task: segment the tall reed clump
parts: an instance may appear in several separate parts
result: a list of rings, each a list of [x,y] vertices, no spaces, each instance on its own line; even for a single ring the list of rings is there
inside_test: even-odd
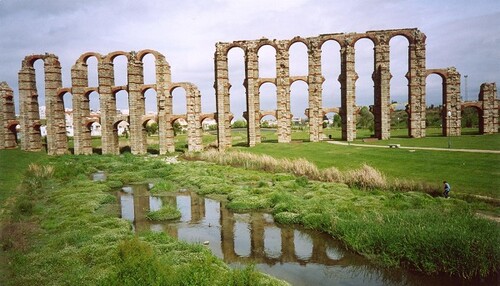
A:
[[[53,177],[54,173],[54,167],[50,165],[45,165],[41,166],[36,164],[30,164],[24,178],[23,182],[29,190],[36,190],[42,188],[45,181]]]
[[[361,168],[349,171],[346,174],[345,183],[351,187],[356,187],[360,189],[383,189],[387,187],[387,182],[384,175],[379,171],[368,165],[364,164]]]
[[[221,165],[230,165],[230,166],[276,173],[283,172],[288,172],[298,176],[304,176],[312,180],[327,182],[345,183],[351,187],[367,190],[380,189],[385,189],[400,192],[411,192],[409,191],[424,192],[436,197],[440,193],[440,187],[432,184],[403,180],[388,181],[384,175],[376,169],[366,164],[358,169],[342,172],[333,166],[325,169],[320,169],[315,165],[305,159],[301,158],[293,160],[289,159],[277,159],[268,155],[259,155],[240,151],[232,152],[220,152],[216,150],[211,150],[201,153],[185,153],[187,159],[198,159],[215,163]]]

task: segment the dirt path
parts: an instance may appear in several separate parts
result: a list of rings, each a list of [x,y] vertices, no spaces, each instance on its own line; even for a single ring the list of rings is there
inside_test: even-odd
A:
[[[459,152],[482,153],[487,153],[500,154],[500,151],[496,150],[491,150],[469,149],[453,149],[445,148],[423,147],[409,147],[401,146],[397,148],[403,149],[418,150],[432,150],[436,151]],[[377,148],[390,148],[389,145],[372,145],[362,144],[350,143],[343,141],[327,141],[328,143],[337,145],[350,146],[362,147]]]

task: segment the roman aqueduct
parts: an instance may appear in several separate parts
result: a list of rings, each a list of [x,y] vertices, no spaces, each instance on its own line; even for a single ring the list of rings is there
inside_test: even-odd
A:
[[[124,120],[129,123],[131,153],[142,154],[147,152],[147,140],[146,125],[152,120],[158,123],[160,155],[175,151],[173,126],[175,121],[182,117],[187,123],[188,151],[199,151],[203,149],[201,122],[209,117],[217,120],[218,148],[224,150],[232,145],[231,131],[230,88],[228,73],[228,54],[231,49],[238,48],[244,51],[246,100],[247,140],[248,147],[261,143],[260,121],[264,115],[273,115],[277,120],[278,143],[291,143],[291,130],[290,87],[294,81],[304,81],[308,87],[308,107],[305,112],[309,120],[309,139],[314,143],[323,139],[322,123],[325,114],[334,111],[341,115],[342,140],[353,141],[356,137],[356,119],[358,108],[355,103],[357,74],[355,68],[355,52],[354,45],[358,40],[366,38],[374,43],[374,70],[372,76],[374,87],[374,104],[372,108],[375,121],[375,138],[390,139],[390,39],[400,35],[408,40],[408,102],[406,109],[408,116],[408,136],[417,138],[426,136],[426,104],[425,100],[426,76],[436,74],[442,78],[443,88],[442,131],[445,136],[461,136],[461,110],[469,106],[478,109],[480,134],[498,132],[499,101],[495,83],[485,83],[481,85],[478,101],[462,103],[460,91],[460,75],[455,68],[426,69],[425,35],[417,29],[397,29],[391,30],[369,31],[365,33],[337,33],[305,38],[297,37],[290,40],[270,40],[265,38],[254,40],[217,43],[214,57],[215,65],[215,75],[216,113],[201,114],[201,94],[194,84],[188,82],[172,83],[170,66],[163,55],[153,50],[144,50],[137,52],[115,52],[105,55],[91,52],[81,55],[71,69],[71,87],[62,87],[61,67],[56,54],[31,55],[24,58],[19,75],[20,117],[15,116],[14,91],[3,81],[0,86],[0,149],[17,147],[18,133],[22,134],[21,149],[29,151],[39,151],[43,148],[34,63],[38,60],[44,61],[46,121],[47,134],[46,143],[47,152],[52,155],[68,153],[68,139],[65,128],[65,113],[63,96],[68,93],[72,95],[74,135],[74,154],[89,154],[93,153],[90,126],[97,121],[101,124],[102,154],[116,154],[120,152],[118,141],[117,125]],[[321,63],[321,47],[327,41],[336,41],[340,46],[341,66],[339,80],[341,87],[341,107],[322,107],[322,85],[324,81]],[[308,75],[291,77],[289,67],[289,47],[296,42],[303,42],[308,50]],[[259,77],[259,66],[258,51],[262,46],[272,46],[276,52],[276,77],[270,78]],[[277,106],[276,110],[262,110],[260,103],[260,85],[270,83],[276,86]],[[116,86],[114,80],[114,59],[119,56],[125,56],[127,60],[127,85]],[[177,87],[186,91],[186,114],[173,114],[172,93]],[[155,84],[144,84],[143,58],[150,54],[154,56],[156,80]],[[145,92],[152,88],[156,93],[157,115],[147,115],[145,111]],[[116,94],[121,91],[128,92],[129,115],[118,114],[116,110]],[[92,57],[97,58],[98,86],[89,86],[87,60]],[[99,93],[100,117],[90,116],[89,95],[93,92]]]

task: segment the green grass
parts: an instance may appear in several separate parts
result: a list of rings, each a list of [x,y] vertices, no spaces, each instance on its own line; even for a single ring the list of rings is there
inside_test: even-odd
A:
[[[27,152],[16,149],[10,150],[0,150],[0,206],[2,206],[6,198],[8,198],[14,191],[21,181],[25,171],[30,163],[34,163],[46,157],[46,153],[40,152]]]
[[[362,164],[367,164],[379,170],[390,179],[400,179],[420,181],[436,184],[441,184],[444,179],[452,184],[452,192],[483,195],[500,198],[498,190],[500,186],[500,170],[493,166],[500,166],[500,155],[494,154],[417,150],[413,152],[403,149],[375,148],[369,148],[350,146],[340,146],[322,142],[317,143],[281,144],[263,143],[251,148],[241,148],[241,150],[257,154],[266,154],[278,158],[304,158],[322,168],[334,166],[341,170],[347,170],[359,168]]]
[[[459,199],[446,200],[440,197],[435,198],[427,194],[414,192],[364,191],[349,188],[343,184],[317,182],[287,174],[256,171],[204,163],[191,163],[176,165],[169,177],[175,184],[205,195],[224,196],[228,201],[227,206],[236,211],[244,211],[255,210],[272,212],[277,222],[288,224],[299,224],[328,233],[344,242],[349,248],[387,267],[403,267],[430,274],[441,273],[463,277],[484,276],[494,273],[500,266],[500,229],[496,223],[476,217],[475,205]]]
[[[156,221],[160,221],[175,220],[180,218],[181,214],[179,210],[174,206],[168,204],[164,204],[159,210],[155,211],[150,211],[146,216],[149,220]]]
[[[89,175],[97,170],[103,170],[118,183],[147,181],[153,178],[167,177],[173,168],[158,159],[147,160],[142,157],[125,154],[120,156],[62,156],[45,158],[43,165],[49,167],[34,168],[19,180],[23,182],[17,193],[11,193],[7,212],[1,222],[0,240],[2,275],[2,285],[277,285],[285,285],[285,283],[262,274],[249,267],[244,270],[232,270],[220,260],[213,256],[207,248],[201,245],[183,243],[163,233],[147,233],[134,234],[130,223],[119,218],[119,206],[114,193],[106,182],[92,182]],[[18,172],[22,172],[26,166],[15,165]],[[136,174],[132,178],[123,174]],[[7,151],[17,154],[15,150]]]

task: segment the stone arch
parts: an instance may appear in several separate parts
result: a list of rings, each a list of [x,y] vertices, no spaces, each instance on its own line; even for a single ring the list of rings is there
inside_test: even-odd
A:
[[[39,151],[42,147],[40,128],[35,128],[40,120],[38,112],[39,107],[38,100],[38,94],[36,84],[36,78],[34,66],[35,61],[42,60],[44,65],[45,81],[45,108],[47,120],[47,151],[49,155],[57,155],[67,153],[67,139],[64,124],[59,124],[59,122],[64,121],[64,113],[61,109],[61,105],[57,92],[62,86],[61,65],[56,55],[47,53],[43,55],[32,55],[28,56],[23,60],[21,69],[19,73],[20,100],[21,122],[21,127],[24,132],[24,139],[21,146],[23,150],[32,151]]]
[[[20,123],[16,120],[14,102],[13,91],[6,82],[0,82],[0,149],[9,148],[13,148],[17,146],[17,133],[16,126]]]
[[[454,67],[450,67],[445,69],[427,69],[425,73],[425,78],[430,75],[433,74],[439,75],[442,79],[442,97],[443,109],[441,114],[442,126],[442,132],[443,136],[459,136],[461,133],[461,107],[460,84],[460,75]]]
[[[102,61],[103,57],[102,55],[96,52],[88,52],[83,54],[77,59],[76,63],[81,64],[86,64],[88,59],[91,57],[95,57],[99,63]]]

